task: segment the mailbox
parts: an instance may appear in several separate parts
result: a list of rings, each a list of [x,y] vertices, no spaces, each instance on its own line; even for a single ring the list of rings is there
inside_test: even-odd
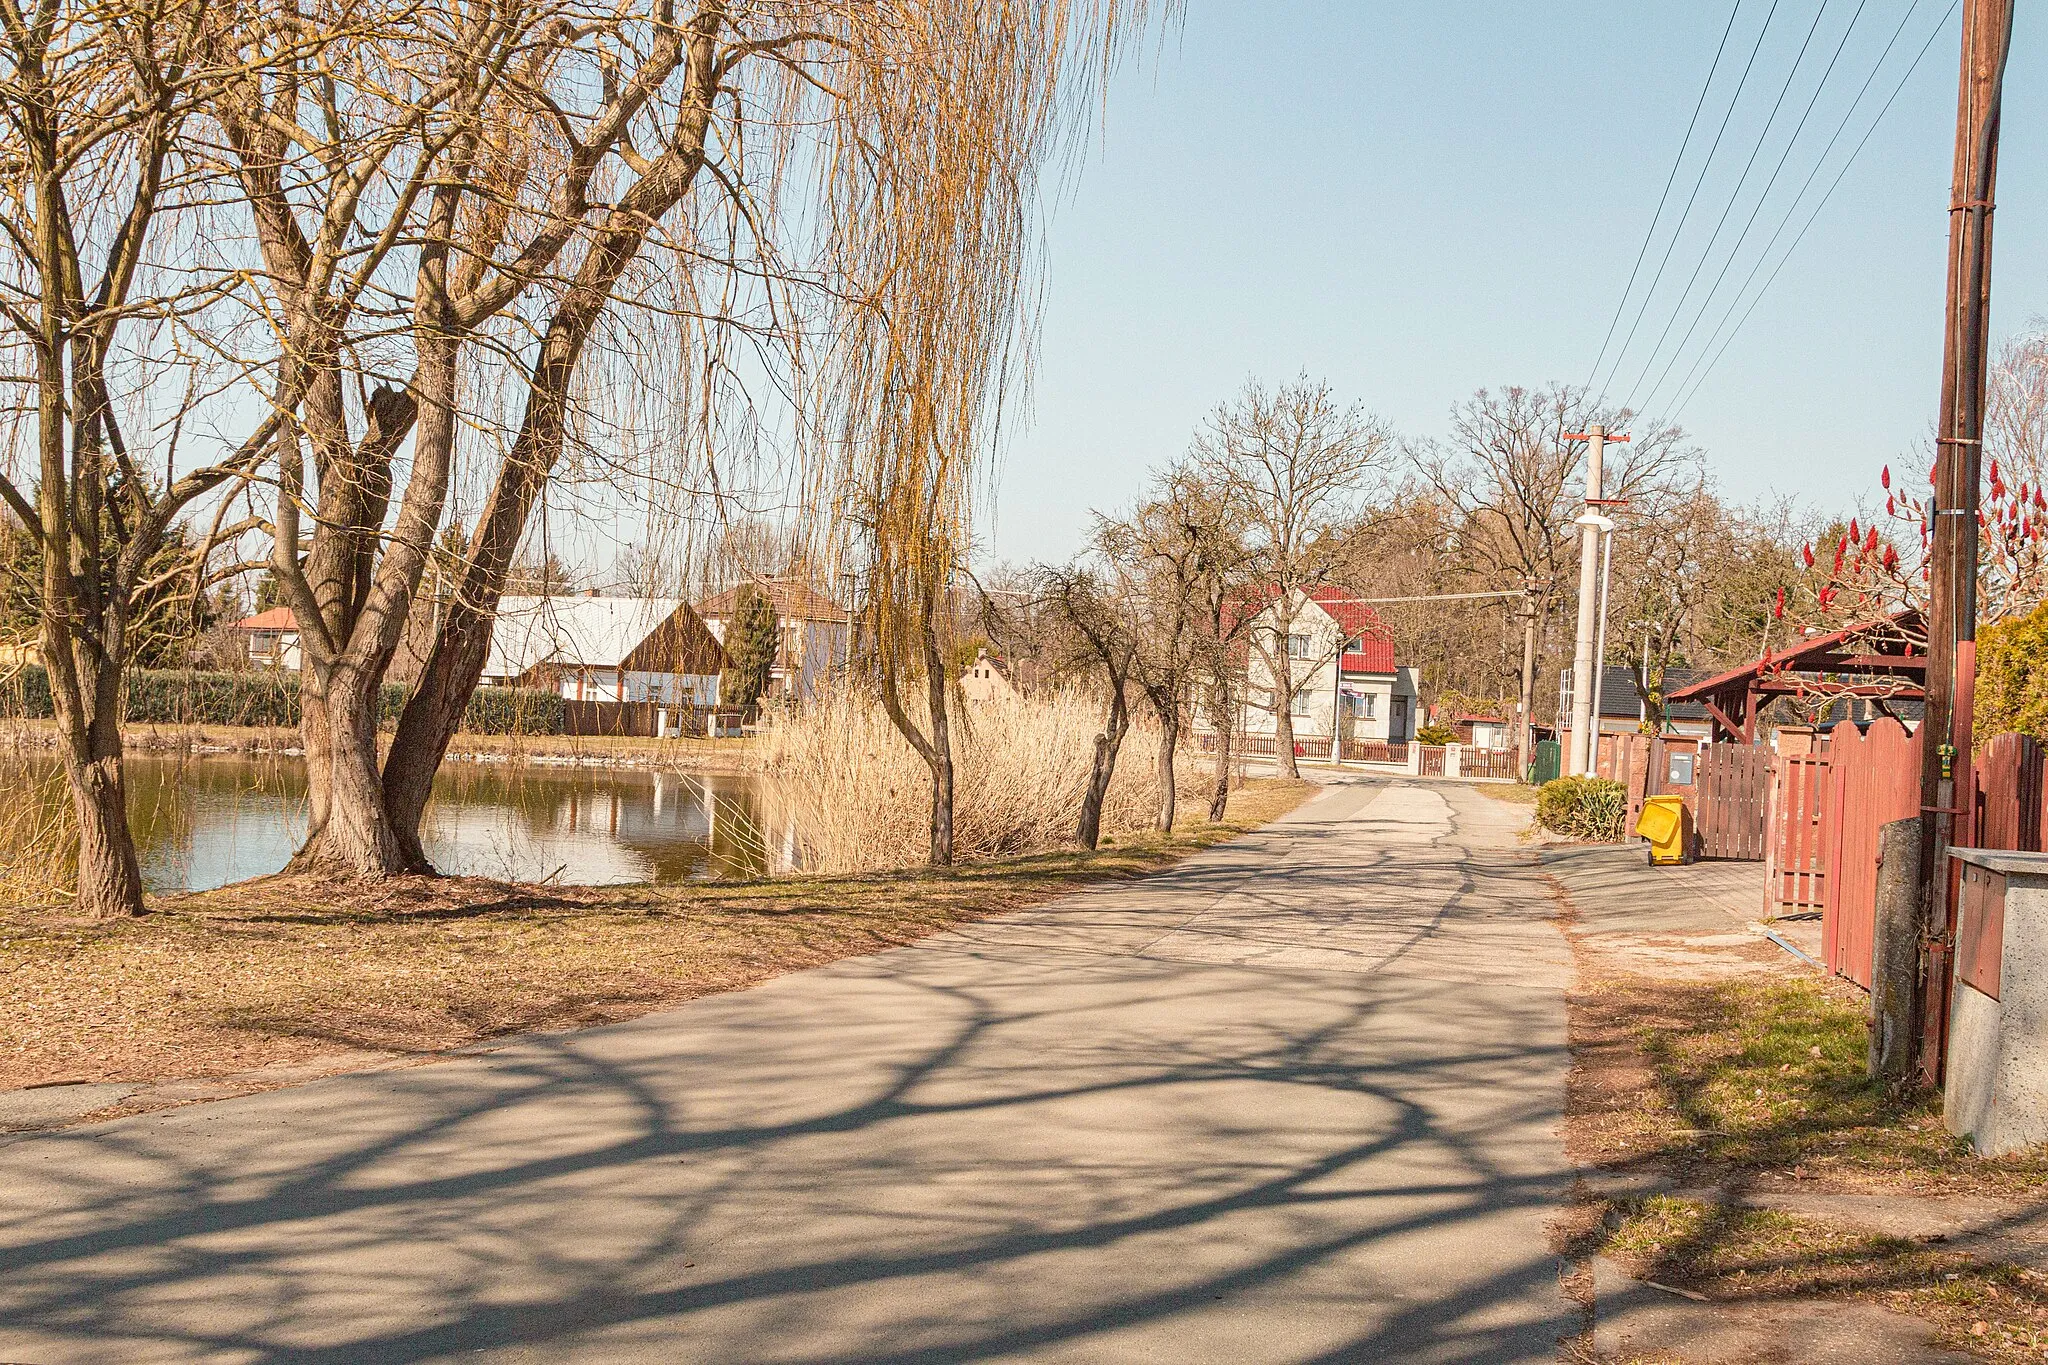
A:
[[[2048,1141],[2048,854],[1952,848],[1958,886],[1953,988],[1944,1092],[1944,1115],[1950,1130],[1970,1137],[1979,1153],[1995,1155]]]

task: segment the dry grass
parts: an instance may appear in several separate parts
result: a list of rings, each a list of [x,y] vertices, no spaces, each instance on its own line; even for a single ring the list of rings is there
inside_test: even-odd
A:
[[[103,926],[23,913],[0,920],[0,967],[10,1007],[0,1015],[0,1088],[69,1080],[153,1080],[212,1076],[359,1049],[427,1053],[518,1030],[583,1026],[624,1018],[803,968],[900,944],[956,924],[1045,900],[1100,880],[1143,875],[1282,814],[1313,789],[1306,784],[1261,782],[1237,797],[1230,822],[1119,838],[1096,854],[1044,853],[935,873],[795,878],[747,883],[557,891],[466,879],[401,879],[370,896],[359,886],[275,877],[203,894],[162,899],[145,919]]]
[[[928,848],[929,772],[873,700],[850,689],[831,693],[773,726],[761,741],[760,767],[773,783],[774,824],[791,821],[803,846],[805,866],[828,872],[868,871],[921,862]],[[1049,699],[973,706],[956,734],[955,849],[962,859],[1004,857],[1062,847],[1073,835],[1100,722],[1099,705],[1067,692]],[[1156,729],[1135,723],[1124,741],[1101,821],[1104,835],[1127,834],[1152,827],[1158,802]],[[1209,765],[1184,750],[1176,774],[1187,805],[1208,789]]]
[[[1609,1256],[1636,1278],[1686,1287],[1716,1300],[1743,1301],[1818,1297],[1863,1299],[1934,1324],[1942,1345],[1995,1361],[2037,1361],[2048,1356],[2048,1275],[2009,1265],[1980,1263],[1963,1254],[1807,1218],[1666,1196],[1597,1204],[1601,1216],[1581,1248]]]
[[[1942,1126],[1938,1097],[1889,1098],[1865,1077],[1865,1004],[1848,986],[1815,976],[1753,976],[1703,981],[1612,975],[1583,982],[1572,1001],[1573,1072],[1567,1136],[1576,1159],[1616,1168],[1670,1171],[1697,1182],[1774,1176],[1816,1189],[1992,1193],[2037,1192],[2048,1185],[2048,1154],[2037,1152],[1982,1159]]]

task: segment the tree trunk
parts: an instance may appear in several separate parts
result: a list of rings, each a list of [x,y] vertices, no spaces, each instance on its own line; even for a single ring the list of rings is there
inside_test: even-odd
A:
[[[309,669],[302,679],[302,731],[306,742],[309,803],[308,837],[289,865],[291,871],[328,871],[370,880],[409,873],[431,873],[433,869],[417,846],[402,839],[389,815],[378,769],[376,682],[348,669],[335,669],[323,689]]]
[[[955,774],[951,750],[945,663],[933,624],[934,602],[927,602],[920,616],[930,722],[930,743],[927,757],[932,776],[930,835],[930,864],[935,867],[948,867],[953,863]]]
[[[1127,702],[1122,684],[1113,679],[1110,706],[1103,731],[1096,736],[1090,774],[1077,823],[1076,838],[1081,847],[1092,851],[1099,846],[1101,813],[1121,745],[1129,723]]]
[[[1219,684],[1214,693],[1216,714],[1217,748],[1214,770],[1214,782],[1208,820],[1219,824],[1227,814],[1235,725],[1234,700],[1226,683]]]
[[[112,919],[141,914],[144,907],[139,863],[126,813],[121,748],[117,732],[112,737],[111,752],[99,753],[82,763],[68,756],[65,767],[73,798],[79,833],[76,907],[82,915],[97,919]]]
[[[1177,799],[1175,767],[1178,733],[1177,716],[1170,722],[1162,716],[1162,730],[1157,762],[1157,768],[1160,790],[1157,828],[1162,832],[1171,832],[1175,820]]]
[[[62,760],[75,811],[79,833],[76,909],[83,917],[110,919],[139,915],[144,911],[142,881],[132,832],[127,820],[120,720],[122,693],[119,656],[102,654],[45,615],[42,653],[51,685],[54,718],[63,742]],[[122,631],[122,613],[112,612],[116,644]]]
[[[1296,761],[1292,709],[1294,694],[1290,660],[1283,637],[1278,649],[1273,670],[1275,714],[1276,762],[1280,775],[1289,779],[1299,779],[1299,771]]]

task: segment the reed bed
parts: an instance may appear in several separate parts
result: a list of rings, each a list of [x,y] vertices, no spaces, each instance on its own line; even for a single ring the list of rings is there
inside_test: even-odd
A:
[[[829,874],[876,871],[922,863],[928,855],[930,782],[927,769],[873,699],[851,688],[828,692],[795,714],[778,719],[762,739],[756,760],[768,781],[764,797],[772,825],[793,828],[805,870]],[[1072,691],[1045,698],[970,706],[955,730],[955,853],[961,859],[993,859],[1071,847],[1101,719],[1101,704]],[[1157,727],[1137,722],[1124,741],[1101,821],[1105,837],[1151,829],[1158,805]],[[1183,802],[1206,795],[1209,768],[1185,746],[1176,774]]]

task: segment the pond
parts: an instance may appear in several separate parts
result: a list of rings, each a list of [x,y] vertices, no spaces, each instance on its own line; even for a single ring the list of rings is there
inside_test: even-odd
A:
[[[794,840],[763,837],[759,779],[744,775],[523,764],[454,763],[442,767],[422,827],[424,849],[437,868],[448,873],[568,885],[659,883],[756,876],[794,866]],[[280,870],[305,835],[305,768],[298,758],[227,756],[177,757],[133,756],[125,762],[131,814],[148,891],[203,890]],[[64,799],[51,766],[10,762],[0,768],[0,790],[34,789],[49,799]]]

